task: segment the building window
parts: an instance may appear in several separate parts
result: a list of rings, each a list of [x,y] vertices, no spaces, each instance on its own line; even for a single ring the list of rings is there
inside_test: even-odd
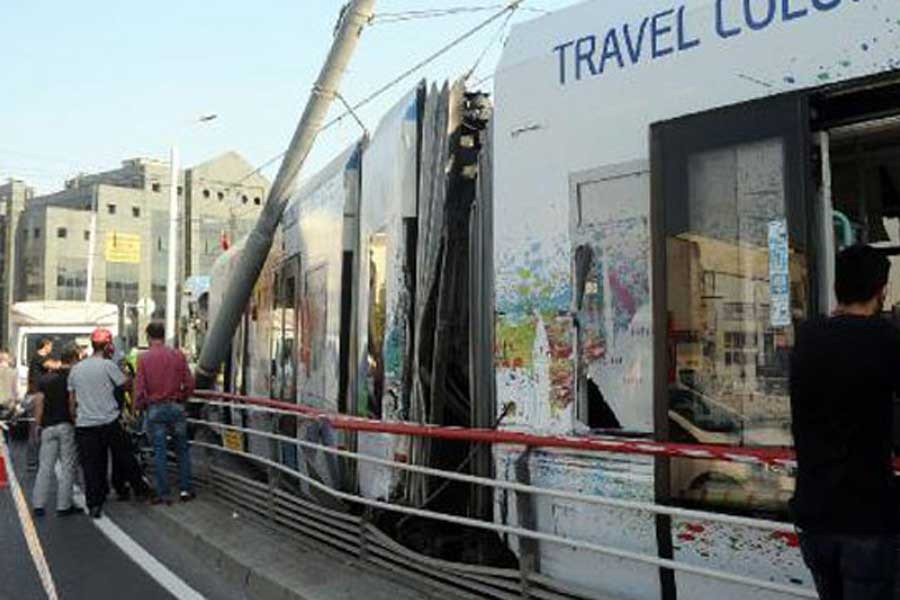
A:
[[[151,188],[153,192],[157,192],[157,193],[161,191],[161,187],[160,183],[156,182],[155,182],[151,184]]]
[[[133,304],[137,302],[139,297],[139,266],[135,264],[125,263],[107,263],[106,268],[106,292],[107,302],[121,306],[125,304]]]
[[[116,212],[117,208],[115,204],[107,204],[108,214],[112,215],[116,214]]]
[[[217,194],[218,200],[223,202],[225,195],[222,191],[218,191]]]
[[[64,258],[60,258],[57,268],[57,300],[84,300],[87,286],[87,276],[86,267],[83,260],[77,260]]]
[[[210,190],[206,189],[204,189],[202,193],[204,198],[207,199],[209,199],[211,195],[211,194]]]
[[[40,237],[41,232],[40,228],[34,228],[33,235],[34,235],[34,239],[39,239]]]
[[[91,235],[89,230],[85,230],[84,233],[84,240],[86,241],[90,241],[90,239]]]
[[[179,196],[183,194],[183,188],[182,186],[178,186],[177,189],[177,193]]]
[[[246,195],[242,195],[241,199],[243,204],[247,204],[249,200],[247,196]]]
[[[157,239],[157,246],[158,252],[162,252],[163,250],[162,239],[163,238],[159,237]]]
[[[254,204],[258,206],[262,205],[261,204],[261,198],[259,197],[255,197],[254,200]]]
[[[132,211],[133,217],[138,218],[140,218],[141,214],[141,209],[138,207],[132,207]]]
[[[67,228],[63,227],[61,227],[57,229],[57,237],[63,239],[67,238]]]

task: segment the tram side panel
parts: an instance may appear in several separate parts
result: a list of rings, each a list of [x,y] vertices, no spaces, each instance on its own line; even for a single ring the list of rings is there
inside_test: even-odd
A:
[[[358,244],[358,234],[356,228],[361,146],[354,144],[303,185],[289,203],[283,223],[286,258],[282,278],[289,293],[284,296],[294,296],[292,307],[297,319],[297,333],[291,356],[296,378],[295,390],[289,401],[331,412],[345,412],[347,403],[342,400],[342,383],[347,377],[350,338],[341,331],[352,324],[341,320],[345,312],[344,304],[357,294],[352,279],[345,277],[344,269],[352,268],[352,259]],[[335,457],[304,449],[295,460],[302,472],[312,474],[330,486],[339,486],[342,478]],[[302,439],[333,446],[341,435],[325,423],[301,421],[289,433]],[[342,444],[349,443],[344,435]]]
[[[810,272],[804,255],[790,257],[792,299],[769,282],[770,223],[787,219],[785,204],[794,200],[779,191],[788,161],[796,160],[776,136],[694,156],[688,172],[689,224],[705,226],[698,236],[681,236],[669,252],[670,262],[685,248],[683,279],[677,280],[679,261],[669,265],[670,306],[658,312],[684,316],[688,326],[670,336],[677,349],[670,369],[655,368],[654,336],[668,336],[668,324],[654,322],[651,250],[661,239],[651,216],[651,165],[650,125],[732,105],[895,72],[900,66],[895,1],[807,3],[749,3],[703,0],[676,7],[661,1],[622,4],[595,0],[516,26],[497,69],[494,141],[494,253],[496,284],[496,375],[498,411],[506,412],[505,426],[549,433],[585,433],[592,426],[656,435],[654,392],[664,385],[672,429],[682,428],[697,440],[764,445],[784,443],[787,396],[775,380],[785,376],[775,355],[790,350],[792,310],[804,302]],[[557,488],[587,490],[623,499],[655,499],[657,488],[693,494],[708,508],[715,508],[717,495],[752,511],[759,496],[784,498],[784,474],[698,463],[678,467],[672,483],[655,481],[649,466],[622,459],[551,453],[528,459],[527,478],[554,482]],[[676,560],[787,585],[812,587],[794,538],[767,532],[675,520],[669,532]],[[541,543],[538,553],[541,573],[628,598],[660,598],[657,569]],[[623,524],[609,518],[609,510],[583,505],[544,509],[538,500],[535,510],[541,529],[567,531],[625,549],[658,555],[654,535],[623,536]],[[674,582],[683,597],[775,598],[785,596],[678,572]],[[498,476],[513,477],[518,450],[499,449],[495,455]],[[516,506],[499,496],[496,519],[510,518]],[[627,528],[653,530],[652,516],[636,515]],[[714,252],[722,244],[754,246],[754,252]],[[728,269],[708,266],[735,255]],[[765,255],[759,270],[750,257],[757,251]],[[668,369],[673,384],[653,378]],[[765,339],[753,352],[745,340]]]
[[[407,245],[412,242],[407,233],[417,214],[420,101],[421,91],[418,87],[403,98],[381,121],[362,156],[362,176],[359,218],[359,240],[356,313],[357,325],[356,390],[355,413],[365,417],[387,420],[405,420],[409,408],[408,347],[411,339],[413,294],[412,271],[408,256],[416,256]],[[389,499],[400,482],[399,474],[390,469],[369,464],[359,468],[359,488],[364,497]],[[409,439],[403,437],[374,433],[359,433],[358,438],[359,453],[391,460],[408,456]]]

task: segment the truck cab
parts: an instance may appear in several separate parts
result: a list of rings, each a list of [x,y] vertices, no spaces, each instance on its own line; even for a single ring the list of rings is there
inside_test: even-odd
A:
[[[72,343],[84,348],[90,347],[90,334],[95,328],[102,327],[110,330],[115,338],[118,333],[119,314],[117,306],[109,304],[62,301],[37,301],[16,303],[11,307],[10,316],[11,332],[10,345],[15,354],[20,391],[27,390],[29,362],[36,352],[40,339],[47,338],[53,340],[53,352],[50,356],[57,358],[64,347]]]

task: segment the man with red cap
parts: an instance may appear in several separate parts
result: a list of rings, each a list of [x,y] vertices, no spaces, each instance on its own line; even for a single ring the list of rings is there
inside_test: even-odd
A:
[[[91,340],[93,355],[72,367],[68,381],[71,411],[75,417],[77,445],[84,475],[87,507],[92,517],[99,518],[108,492],[108,452],[113,451],[114,458],[128,451],[119,421],[119,409],[115,396],[115,388],[126,384],[126,377],[113,361],[108,359],[113,341],[112,333],[105,329],[97,329],[92,333]],[[145,492],[146,486],[138,473],[131,473],[131,486],[139,494]]]

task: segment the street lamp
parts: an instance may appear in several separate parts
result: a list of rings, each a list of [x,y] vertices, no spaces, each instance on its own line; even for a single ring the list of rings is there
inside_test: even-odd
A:
[[[169,208],[168,263],[166,295],[165,326],[166,343],[174,347],[176,339],[175,326],[176,304],[177,274],[177,258],[178,252],[177,233],[179,218],[178,187],[179,157],[177,145],[173,143],[170,149],[170,204]],[[209,123],[217,118],[218,114],[208,114],[198,118],[191,124]]]

